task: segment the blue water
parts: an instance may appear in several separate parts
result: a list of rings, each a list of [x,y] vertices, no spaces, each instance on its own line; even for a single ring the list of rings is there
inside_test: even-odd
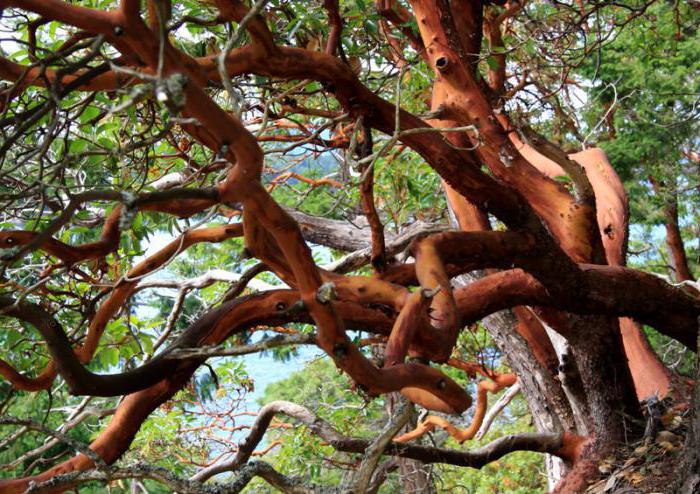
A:
[[[286,378],[293,372],[300,370],[310,361],[324,354],[318,347],[308,345],[298,346],[298,354],[287,361],[283,362],[275,359],[269,354],[253,354],[242,357],[249,375],[254,381],[254,390],[246,395],[244,402],[245,408],[250,411],[255,411],[259,409],[259,400],[263,395],[265,389],[268,385]]]
[[[222,396],[216,398],[216,408],[220,411],[227,409],[236,414],[243,412],[257,413],[260,408],[260,401],[267,386],[288,377],[292,373],[303,369],[306,363],[324,354],[318,347],[311,345],[299,345],[296,354],[286,361],[276,360],[270,352],[236,357],[211,358],[208,362],[215,370],[218,363],[225,359],[236,359],[244,363],[247,375],[254,381],[254,388],[242,396],[238,394],[236,389],[229,390]],[[143,254],[135,259],[135,263],[163,248],[174,237],[164,232],[157,232],[145,242]],[[312,246],[315,261],[322,264],[332,261],[332,255],[327,248]],[[145,320],[156,317],[158,310],[143,303],[136,309],[138,316]],[[251,425],[255,419],[253,414],[232,416],[228,425]],[[166,268],[151,275],[152,279],[177,277]],[[160,295],[174,298],[177,294],[177,290],[160,288],[154,290]],[[236,441],[240,441],[250,432],[247,428],[234,433],[232,437]],[[214,445],[210,457],[215,458],[222,449],[221,445]],[[261,331],[255,333],[254,341],[270,336]],[[206,368],[199,368],[198,373],[207,373]],[[260,442],[259,448],[264,448],[267,440]],[[147,298],[147,290],[141,294]],[[229,266],[221,266],[223,270]]]
[[[270,353],[262,354],[253,354],[240,357],[224,357],[239,359],[244,363],[248,376],[254,380],[254,388],[239,400],[237,394],[229,393],[226,397],[217,399],[217,404],[226,408],[233,408],[228,426],[252,426],[261,407],[260,401],[267,386],[286,378],[293,372],[299,371],[310,361],[317,358],[323,354],[316,346],[307,345],[298,347],[298,354],[284,362],[274,359]],[[228,447],[211,441],[210,445],[209,457],[211,461],[230,458],[235,452]],[[236,443],[240,443],[250,432],[249,428],[238,430],[230,435],[222,430],[221,435]],[[269,443],[269,434],[266,434],[257,446],[256,450],[263,450]],[[217,358],[209,361],[216,368]],[[220,480],[226,480],[228,474],[224,474]],[[225,452],[229,453],[221,459],[220,455]],[[232,400],[236,400],[235,408],[232,407]],[[241,412],[251,412],[242,416]]]

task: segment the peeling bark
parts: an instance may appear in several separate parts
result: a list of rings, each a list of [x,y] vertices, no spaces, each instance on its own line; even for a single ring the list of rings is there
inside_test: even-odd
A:
[[[381,445],[369,457],[373,471],[382,452],[416,460],[479,467],[517,448],[554,453],[574,465],[574,475],[558,488],[580,486],[595,465],[594,460],[626,435],[629,420],[640,417],[629,370],[633,371],[639,396],[667,389],[668,376],[635,323],[618,317],[632,317],[695,350],[700,301],[653,275],[625,267],[628,214],[625,190],[603,152],[594,148],[569,156],[548,141],[525,132],[521,142],[502,110],[507,75],[502,24],[523,5],[513,1],[502,12],[482,1],[410,0],[421,36],[406,26],[413,14],[398,2],[378,0],[384,32],[395,51],[402,48],[389,29],[399,29],[434,71],[432,125],[439,128],[472,126],[470,132],[446,133],[379,97],[361,81],[342,53],[343,18],[337,1],[324,1],[331,28],[324,52],[279,45],[264,16],[237,0],[215,0],[218,22],[236,22],[249,33],[249,43],[224,53],[196,59],[175,47],[161,31],[170,15],[170,2],[149,2],[149,23],[141,19],[141,2],[124,0],[113,10],[90,9],[58,0],[8,0],[3,3],[100,37],[121,55],[118,62],[134,74],[96,67],[64,71],[38,62],[29,68],[0,57],[0,77],[16,84],[13,92],[36,86],[63,91],[112,91],[147,80],[181,82],[183,131],[218,157],[224,178],[212,189],[170,189],[127,200],[118,191],[74,195],[62,213],[43,232],[0,232],[1,246],[19,248],[19,257],[38,248],[70,268],[87,259],[103,259],[118,247],[123,217],[142,209],[186,216],[220,204],[242,209],[242,224],[192,231],[133,268],[114,288],[92,318],[84,343],[76,350],[51,312],[32,302],[3,298],[5,313],[37,326],[54,360],[33,380],[0,361],[0,372],[17,387],[32,390],[49,389],[58,372],[74,392],[110,396],[129,392],[112,421],[91,447],[109,465],[124,453],[148,414],[184,386],[204,357],[200,354],[168,359],[168,351],[135,370],[113,375],[95,375],[86,369],[110,320],[137,289],[136,278],[153,272],[190,245],[243,235],[246,248],[293,289],[227,301],[191,325],[173,344],[172,350],[218,344],[230,334],[260,323],[305,321],[317,326],[316,342],[368,397],[398,392],[426,408],[461,414],[472,402],[464,389],[428,363],[448,361],[463,325],[482,319],[521,383],[539,430],[545,432],[501,439],[478,451],[465,453],[417,446]],[[285,80],[319,81],[324,95],[333,95],[348,118],[363,123],[363,156],[370,156],[372,130],[382,132],[416,152],[440,175],[462,231],[386,239],[373,197],[373,170],[366,168],[360,189],[362,205],[370,226],[372,248],[329,271],[317,267],[305,239],[350,250],[366,248],[366,234],[330,221],[306,217],[281,208],[261,182],[265,154],[259,140],[233,112],[225,111],[207,91],[214,84],[230,88],[232,77],[252,74]],[[106,220],[99,241],[72,246],[53,238],[85,201],[123,201]],[[562,384],[554,376],[555,345],[535,313],[553,326],[568,341],[579,381]],[[340,436],[306,411],[285,405],[281,405],[340,451],[365,453],[369,442]],[[388,336],[383,367],[375,366],[347,336],[346,324]],[[0,483],[3,492],[23,492],[31,480],[44,482],[58,473],[88,470],[97,459],[79,455],[35,477]],[[693,277],[683,269],[677,211],[669,210],[669,240],[678,276]],[[238,463],[247,460],[277,410],[267,409],[239,453]],[[471,438],[483,417],[488,384],[479,385],[475,423],[467,432],[453,431],[458,438]],[[485,82],[477,69],[484,34],[496,60]],[[410,241],[415,263],[391,266],[387,259]],[[368,260],[377,268],[375,277],[341,275]],[[574,182],[573,194],[552,176],[566,172]],[[489,231],[488,213],[501,221],[508,231]],[[342,127],[334,141],[312,140],[332,147],[345,145]],[[497,376],[496,388],[514,383],[515,375]],[[286,479],[260,467],[277,484],[290,486]],[[425,363],[405,363],[406,356],[420,357]],[[311,180],[311,186],[333,183],[331,179]],[[450,280],[469,283],[455,290]],[[364,475],[363,490],[373,476]],[[407,286],[421,286],[412,294]]]

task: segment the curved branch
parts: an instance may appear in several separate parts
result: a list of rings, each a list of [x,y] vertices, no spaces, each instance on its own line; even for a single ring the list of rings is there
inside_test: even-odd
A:
[[[283,492],[297,494],[316,494],[335,491],[317,486],[306,486],[301,480],[288,477],[280,473],[267,463],[262,461],[251,461],[240,469],[236,478],[232,481],[216,485],[213,491],[210,486],[205,486],[177,476],[165,468],[139,463],[119,468],[111,467],[99,470],[80,471],[57,475],[40,483],[30,486],[23,494],[28,494],[61,491],[75,487],[88,482],[100,482],[107,484],[118,480],[141,479],[149,479],[160,483],[176,492],[180,492],[192,494],[210,494],[214,492],[224,494],[239,494],[256,477],[262,478],[270,485]]]
[[[480,468],[512,452],[520,450],[534,451],[553,454],[573,462],[580,449],[582,442],[575,436],[567,434],[543,433],[526,433],[501,437],[481,448],[470,451],[459,451],[440,448],[411,445],[393,442],[384,450],[384,454],[419,460],[425,463],[443,463],[474,468]],[[192,477],[192,480],[204,481],[218,474],[237,469],[246,462],[252,452],[262,439],[275,414],[284,414],[299,421],[336,450],[351,453],[364,453],[371,441],[351,438],[342,435],[327,422],[303,406],[285,401],[274,401],[261,408],[250,433],[242,443],[237,453],[233,459],[205,468]]]
[[[359,170],[361,174],[361,179],[359,188],[360,194],[360,202],[364,213],[370,226],[371,232],[371,245],[372,249],[371,262],[375,270],[380,273],[384,271],[387,263],[384,227],[381,221],[374,202],[374,161],[368,163],[366,162],[360,165]],[[358,147],[358,159],[366,158],[372,154],[372,147],[373,143],[371,130],[364,125],[361,118],[358,123],[361,134],[361,141]]]
[[[41,334],[46,343],[56,370],[65,380],[72,395],[117,396],[132,393],[152,386],[168,374],[172,366],[167,357],[167,350],[147,363],[135,369],[123,373],[106,375],[95,374],[85,368],[76,355],[67,336],[56,319],[39,305],[24,301],[19,301],[0,295],[0,309],[4,315],[16,318],[33,325]],[[195,326],[193,331],[187,333],[179,338],[177,345],[189,340],[195,340],[198,335]]]
[[[198,359],[172,361],[165,378],[149,388],[127,396],[119,405],[114,417],[106,428],[89,447],[108,464],[114,463],[128,448],[143,422],[152,412],[169,399],[187,383],[202,361]],[[202,346],[219,344],[231,334],[262,324],[273,324],[290,320],[307,321],[305,313],[292,309],[300,297],[296,291],[280,290],[255,296],[240,298],[224,304],[201,319],[185,332],[200,339],[186,346]],[[36,476],[10,480],[0,481],[0,492],[23,493],[31,482],[43,482],[59,474],[93,468],[93,463],[86,455],[78,455]],[[357,305],[338,304],[340,310],[352,318],[348,318],[357,329],[369,329],[388,325],[376,311],[368,311]]]
[[[126,197],[122,193],[110,191],[89,191],[75,195],[57,218],[51,222],[47,228],[40,232],[22,231],[0,231],[0,246],[4,248],[14,248],[21,247],[10,259],[16,259],[36,249],[40,249],[62,261],[68,267],[85,260],[102,258],[118,249],[121,230],[128,221],[127,217],[134,214],[138,209],[171,213],[183,217],[190,216],[207,208],[216,203],[216,199],[212,198],[214,191],[203,189],[171,189],[170,191],[145,194],[132,200],[126,207],[120,204],[110,214],[106,219],[98,241],[76,246],[70,246],[52,237],[60,228],[70,221],[73,215],[84,202],[99,200],[113,200],[124,201]],[[193,196],[204,196],[205,197],[188,199]]]
[[[177,362],[165,380],[150,388],[127,397],[118,409],[115,417],[91,448],[99,453],[110,464],[125,451],[145,418],[162,403],[170,398],[187,381],[199,364],[199,361],[182,360]],[[222,341],[229,333],[260,324],[273,324],[276,317],[294,320],[287,311],[299,299],[296,292],[283,290],[236,300],[226,304],[203,322],[202,333],[208,335],[200,341],[198,345],[211,345]],[[544,443],[541,435],[534,436],[519,436],[514,443],[509,439],[498,440],[494,447],[472,453],[453,452],[407,445],[389,447],[389,453],[429,462],[445,462],[458,465],[478,467],[503,455],[513,447],[537,450],[544,448],[549,452],[557,451],[561,444],[561,436],[548,434]],[[529,296],[535,305],[546,303],[548,297],[545,289],[530,276],[518,270],[488,276],[464,288],[479,293],[478,287],[493,283],[494,278],[504,280],[509,276],[522,279],[512,286],[519,297]],[[374,329],[391,326],[384,316],[378,317],[377,311],[363,310],[361,306],[344,302],[336,302],[337,308],[356,329]],[[21,486],[7,492],[21,492],[30,480],[44,480],[53,476],[56,472],[90,468],[91,463],[82,457],[78,456],[37,477],[1,483],[0,487]],[[368,443],[349,440],[336,443],[340,451],[363,452]],[[472,303],[465,306],[464,319],[483,310],[483,306]],[[529,293],[523,293],[522,286],[530,286]],[[621,290],[634,294],[635,290],[628,287]],[[609,269],[593,265],[592,270]],[[461,290],[456,291],[459,306]],[[518,306],[526,302],[522,299],[518,299]],[[658,283],[664,282],[657,278]]]
[[[486,434],[495,419],[520,391],[520,383],[517,382],[509,388],[488,411],[485,416],[479,429],[474,437],[478,440],[482,439]]]
[[[101,305],[91,320],[85,341],[81,347],[75,351],[80,363],[84,364],[90,361],[98,345],[102,335],[108,323],[138,287],[138,280],[162,266],[183,251],[191,246],[201,242],[219,242],[242,234],[241,224],[232,224],[205,228],[189,231],[131,269],[110,294],[106,301]],[[0,374],[13,384],[14,388],[30,391],[37,391],[49,388],[55,379],[57,370],[54,362],[50,362],[42,372],[35,378],[29,378],[18,372],[4,361],[0,360]]]
[[[505,387],[513,386],[518,378],[513,374],[496,374],[492,372],[488,374],[491,380],[485,380],[478,383],[477,390],[477,403],[472,421],[467,429],[463,430],[454,427],[445,419],[441,417],[430,415],[424,420],[412,431],[410,431],[395,439],[398,442],[407,442],[419,438],[438,427],[446,430],[450,436],[457,440],[460,444],[473,438],[481,427],[487,410],[488,402],[487,393],[497,393]]]

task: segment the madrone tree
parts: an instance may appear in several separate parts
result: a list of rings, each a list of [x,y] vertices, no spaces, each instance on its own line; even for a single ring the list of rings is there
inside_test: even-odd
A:
[[[673,275],[665,277],[626,266],[630,199],[612,163],[595,142],[617,139],[636,118],[616,119],[624,94],[616,92],[623,76],[602,88],[598,75],[605,47],[641,18],[681,44],[697,35],[697,4],[659,1],[587,2],[444,0],[311,1],[165,0],[0,0],[2,37],[0,151],[3,346],[0,373],[12,387],[4,406],[19,393],[59,392],[88,397],[121,397],[108,424],[88,447],[36,422],[5,416],[2,423],[12,427],[5,444],[34,429],[74,448],[75,456],[54,461],[43,472],[0,482],[1,493],[62,491],[87,482],[150,477],[179,492],[211,492],[206,481],[220,472],[236,474],[215,492],[238,492],[256,475],[282,491],[370,491],[382,483],[375,471],[383,455],[476,468],[516,450],[539,451],[560,459],[558,492],[579,492],[598,476],[598,461],[645,432],[641,400],[670,396],[687,403],[690,389],[658,358],[641,328],[644,324],[693,352],[697,349],[700,301],[679,228],[678,195],[697,189],[698,156],[693,94],[679,93],[668,108],[649,106],[652,116],[662,111],[676,116],[675,149],[679,155],[672,172],[644,177],[662,201]],[[146,418],[182,390],[211,355],[242,355],[284,345],[317,344],[366,398],[394,395],[393,418],[372,442],[343,435],[310,410],[290,402],[275,402],[262,409],[248,436],[223,459],[201,469],[189,481],[151,465],[118,466]],[[342,486],[311,486],[250,458],[275,416],[301,423],[336,450],[359,455],[353,476]],[[474,438],[487,412],[487,393],[510,387],[518,380],[538,431],[501,438],[479,450],[438,448],[413,442],[434,429],[445,429],[461,442]],[[168,281],[153,275],[205,243],[211,255],[260,261],[238,277],[218,269]],[[485,326],[513,373],[499,373],[452,356],[459,336],[479,322]],[[171,287],[179,291],[165,324],[155,327],[131,322],[133,300],[148,287]],[[697,485],[698,417],[690,426],[678,484]],[[227,286],[216,301],[185,318],[187,293],[213,286]],[[474,398],[444,371],[449,366],[483,379]],[[321,268],[308,245],[322,246],[349,254]],[[413,430],[398,435],[414,404],[431,411]],[[137,259],[158,232],[177,231],[171,242]],[[241,339],[261,327],[284,333],[253,344]],[[472,424],[464,430],[453,425],[454,417],[474,407]],[[116,356],[107,365],[95,361],[107,340]],[[697,73],[680,66],[681,79],[697,92]],[[258,277],[283,284],[276,289],[254,290]],[[127,341],[139,344],[127,359],[118,347]],[[371,338],[351,339],[347,331],[365,331]],[[406,177],[417,166],[421,185]],[[302,332],[297,322],[313,325],[313,333]]]

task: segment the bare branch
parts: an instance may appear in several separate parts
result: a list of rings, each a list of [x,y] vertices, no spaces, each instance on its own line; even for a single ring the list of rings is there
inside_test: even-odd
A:
[[[407,423],[412,413],[412,406],[404,399],[402,399],[394,414],[377,436],[370,444],[365,452],[363,459],[353,478],[352,492],[356,494],[362,494],[366,492],[381,456],[393,438]]]
[[[476,440],[481,440],[488,431],[491,425],[495,419],[520,391],[520,386],[519,382],[517,382],[505,392],[487,412],[479,429],[475,437]]]

